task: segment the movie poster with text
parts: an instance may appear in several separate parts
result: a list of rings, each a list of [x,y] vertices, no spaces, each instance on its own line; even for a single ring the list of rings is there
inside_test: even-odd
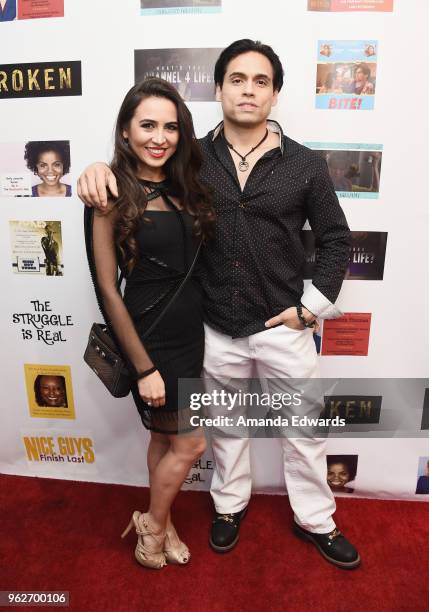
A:
[[[61,419],[74,419],[75,415],[70,367],[62,365],[25,364],[24,368],[28,401],[30,417]]]
[[[393,12],[393,0],[308,0],[308,11],[329,12],[350,12],[354,11],[377,12]]]
[[[10,220],[9,224],[10,228],[12,268],[14,273],[46,276],[63,276],[61,221],[50,221]]]
[[[62,430],[50,427],[38,429],[22,429],[21,433],[23,448],[23,455],[27,462],[28,469],[34,474],[43,473],[60,479],[66,474],[83,474],[94,475],[98,473],[94,440],[92,431]]]
[[[141,16],[151,15],[182,14],[200,14],[217,13],[221,11],[222,4],[222,0],[140,0],[141,10]]]
[[[64,0],[18,0],[18,19],[50,18],[53,17],[64,17]]]
[[[371,313],[345,313],[343,316],[336,319],[324,321],[321,356],[337,355],[348,356],[367,356],[369,343],[371,320]]]
[[[338,40],[319,40],[317,52],[318,53],[316,83],[316,108],[334,110],[373,110],[375,98],[378,45],[378,41],[370,40],[343,41]]]
[[[338,197],[360,199],[378,199],[379,195],[383,146],[379,144],[372,144],[354,143],[350,144],[338,143],[327,143],[309,142],[304,144],[317,152],[327,163],[331,179]]]
[[[348,266],[345,275],[345,280],[383,280],[387,240],[388,232],[367,232],[351,231],[352,241]],[[313,278],[314,272],[318,257],[319,251],[315,246],[314,233],[310,230],[303,230],[301,233],[301,239],[305,252],[305,262],[303,270],[303,279],[309,279]]]
[[[11,64],[0,64],[0,99],[51,97],[82,96],[82,61],[53,61],[51,62],[17,63]]]
[[[214,66],[221,50],[217,48],[175,48],[173,49],[149,49],[135,50],[135,79],[136,83],[150,76],[154,76],[164,79],[170,83],[177,89],[184,100],[189,101],[215,101]]]
[[[70,141],[29,141],[18,143],[0,143],[0,197],[72,197],[72,181],[70,175],[71,162],[70,155]]]

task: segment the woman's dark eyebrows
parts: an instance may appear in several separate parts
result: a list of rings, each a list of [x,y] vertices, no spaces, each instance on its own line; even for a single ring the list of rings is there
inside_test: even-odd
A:
[[[139,123],[152,123],[156,125],[159,123],[159,122],[153,119],[148,119],[142,118],[144,119],[139,120]],[[170,125],[175,124],[173,125],[178,125],[178,122],[173,120],[174,121],[171,121],[165,122],[165,125]]]

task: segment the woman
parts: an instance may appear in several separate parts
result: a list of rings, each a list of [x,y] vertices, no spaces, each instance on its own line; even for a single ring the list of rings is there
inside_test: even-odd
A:
[[[34,385],[35,399],[38,406],[45,407],[68,407],[65,381],[64,376],[56,375],[38,375],[35,380]]]
[[[123,101],[116,124],[114,157],[111,167],[118,181],[119,199],[109,203],[109,214],[95,213],[93,228],[93,249],[97,278],[103,304],[114,334],[136,374],[132,392],[144,426],[152,432],[148,452],[150,488],[150,505],[147,513],[134,512],[123,538],[134,525],[139,536],[135,554],[140,564],[159,569],[167,562],[184,564],[190,560],[189,550],[179,539],[170,519],[170,507],[190,468],[205,450],[205,438],[199,429],[183,436],[177,433],[189,428],[189,405],[180,405],[177,388],[178,378],[199,378],[202,367],[204,341],[200,287],[192,277],[157,326],[143,342],[145,332],[157,318],[188,271],[197,251],[200,240],[211,236],[214,218],[206,189],[200,182],[198,176],[201,160],[190,113],[174,87],[159,78],[149,78],[131,89]],[[123,300],[117,289],[117,269],[119,263],[127,279]]]
[[[327,455],[327,481],[332,491],[336,492],[353,493],[355,489],[345,485],[355,480],[357,472],[357,463],[358,459],[357,455]]]
[[[70,148],[68,141],[33,141],[26,144],[24,158],[29,169],[41,179],[42,183],[32,186],[32,197],[72,197],[71,186],[61,182],[61,178],[70,171]]]

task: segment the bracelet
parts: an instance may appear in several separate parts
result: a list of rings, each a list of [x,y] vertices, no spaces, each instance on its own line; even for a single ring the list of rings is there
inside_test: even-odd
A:
[[[139,380],[148,376],[158,370],[156,366],[154,366],[150,368],[142,372],[143,373],[138,373],[137,378],[137,380]]]
[[[313,322],[308,322],[303,315],[302,310],[302,304],[297,304],[299,305],[296,305],[297,314],[298,318],[303,325],[307,328],[313,328],[316,324],[316,320],[311,321]]]

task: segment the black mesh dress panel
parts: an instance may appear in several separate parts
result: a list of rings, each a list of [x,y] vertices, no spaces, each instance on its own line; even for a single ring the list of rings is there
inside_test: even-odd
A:
[[[103,291],[100,280],[100,269],[104,268],[101,252],[97,260],[96,237],[94,235],[97,275],[102,291],[105,308],[116,336],[127,356],[138,372],[155,365],[163,378],[166,390],[166,403],[164,407],[154,408],[147,405],[139,395],[137,383],[132,385],[132,394],[145,428],[161,433],[178,433],[178,411],[181,410],[180,423],[188,422],[189,405],[179,406],[178,397],[178,378],[199,378],[202,368],[204,349],[202,294],[200,286],[193,274],[155,329],[142,341],[145,332],[159,315],[185,276],[194,258],[199,242],[193,235],[193,217],[186,211],[180,208],[168,195],[168,189],[165,183],[146,183],[145,187],[151,190],[147,207],[136,236],[139,246],[139,259],[126,282],[123,299],[109,300],[109,292]]]

